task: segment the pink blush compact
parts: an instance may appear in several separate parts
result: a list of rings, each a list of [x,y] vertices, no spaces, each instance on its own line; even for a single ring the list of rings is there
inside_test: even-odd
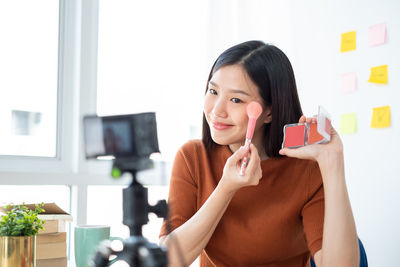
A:
[[[284,126],[284,142],[283,147],[299,147],[304,146],[304,143],[306,131],[306,125],[304,124],[289,124]]]
[[[322,106],[319,106],[317,119],[317,123],[298,123],[288,124],[284,125],[283,132],[284,133],[283,137],[282,148],[297,148],[303,146],[314,144],[321,144],[326,143],[330,141],[331,135],[330,136],[332,126],[331,123],[331,118],[329,114]]]

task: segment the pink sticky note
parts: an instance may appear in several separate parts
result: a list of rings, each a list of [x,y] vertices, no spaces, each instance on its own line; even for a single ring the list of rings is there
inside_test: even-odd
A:
[[[369,27],[368,40],[368,42],[369,46],[374,46],[381,45],[385,43],[386,43],[386,23],[380,23],[382,24],[377,24]]]
[[[341,85],[340,85],[342,93],[350,93],[356,91],[357,85],[357,77],[355,72],[350,72],[352,73],[348,73],[342,74],[341,79]]]

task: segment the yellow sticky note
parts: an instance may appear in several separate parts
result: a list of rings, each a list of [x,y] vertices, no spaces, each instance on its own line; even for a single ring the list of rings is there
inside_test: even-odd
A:
[[[382,66],[372,67],[371,69],[370,76],[368,82],[375,83],[383,84],[387,84],[388,82],[388,71],[387,69],[388,65],[380,65]]]
[[[373,108],[373,111],[371,124],[371,128],[385,128],[390,126],[390,106],[382,106],[384,107],[379,107]]]
[[[345,134],[353,134],[356,132],[357,128],[357,124],[356,113],[346,113],[348,114],[343,114],[341,115],[340,126],[340,133]]]
[[[352,32],[349,32],[341,34],[341,43],[340,52],[345,52],[349,51],[356,50],[356,32],[354,31],[350,31]]]

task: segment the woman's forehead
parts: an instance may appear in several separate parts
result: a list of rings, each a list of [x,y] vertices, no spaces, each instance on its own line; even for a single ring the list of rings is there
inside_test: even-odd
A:
[[[215,72],[211,78],[210,83],[215,86],[222,88],[220,89],[237,90],[247,92],[247,94],[254,96],[259,96],[258,89],[256,85],[251,79],[241,65],[231,65],[222,67]]]

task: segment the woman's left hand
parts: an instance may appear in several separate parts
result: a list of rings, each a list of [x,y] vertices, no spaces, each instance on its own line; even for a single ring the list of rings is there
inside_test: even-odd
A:
[[[289,157],[293,157],[303,159],[307,159],[316,161],[320,164],[326,161],[334,160],[343,159],[343,145],[341,139],[336,131],[332,126],[331,133],[331,139],[329,143],[323,144],[314,144],[301,147],[293,149],[294,148],[284,148],[279,151],[280,155],[285,155]],[[307,118],[303,115],[299,120],[299,123],[316,123],[317,121],[316,117],[312,117]]]

